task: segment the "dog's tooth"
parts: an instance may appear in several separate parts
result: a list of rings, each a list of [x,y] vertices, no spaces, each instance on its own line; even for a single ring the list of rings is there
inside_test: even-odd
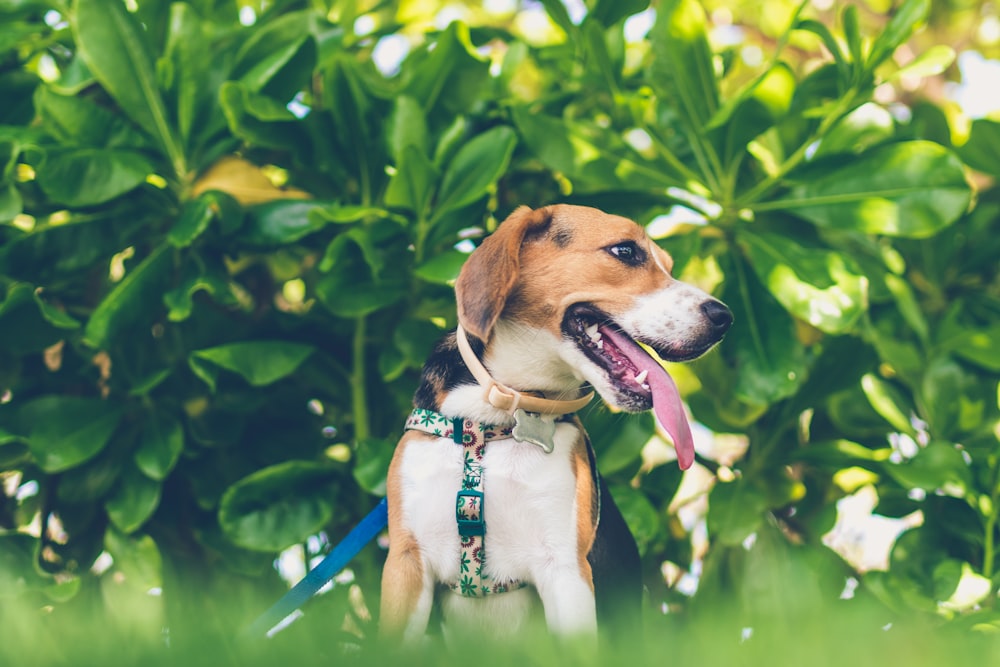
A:
[[[599,332],[591,336],[591,340],[596,343],[601,341],[603,337]]]
[[[598,339],[594,341],[598,349],[603,349],[603,340]]]
[[[634,381],[641,386],[644,382],[648,374],[648,370],[643,370],[634,376]]]
[[[586,327],[585,331],[589,337],[596,340],[599,339],[600,334],[598,332],[598,325],[599,324],[595,323]]]

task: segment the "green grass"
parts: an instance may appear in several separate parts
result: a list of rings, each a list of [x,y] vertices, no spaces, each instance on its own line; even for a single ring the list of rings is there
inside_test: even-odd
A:
[[[186,600],[196,600],[197,608],[185,609],[173,601],[174,626],[164,628],[162,598],[150,597],[126,602],[108,595],[80,595],[69,604],[40,606],[37,600],[0,598],[0,665],[50,666],[173,665],[227,667],[337,665],[405,665],[415,667],[438,665],[515,665],[519,667],[558,665],[685,665],[849,667],[948,665],[995,665],[1000,648],[997,635],[971,629],[969,622],[938,623],[933,615],[898,617],[873,601],[860,598],[811,609],[778,605],[748,621],[745,611],[724,602],[675,615],[648,614],[643,632],[594,651],[581,642],[556,643],[539,627],[518,639],[497,644],[480,637],[461,647],[445,647],[439,637],[432,636],[419,647],[402,648],[381,643],[374,635],[374,624],[349,603],[346,589],[312,600],[304,617],[271,639],[239,639],[240,628],[263,609],[235,599],[199,596],[197,591],[187,591]]]

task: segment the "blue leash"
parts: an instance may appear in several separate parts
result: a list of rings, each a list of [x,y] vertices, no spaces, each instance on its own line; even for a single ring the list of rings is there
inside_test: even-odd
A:
[[[249,626],[244,634],[250,637],[262,637],[303,605],[324,585],[346,566],[349,561],[387,525],[387,501],[383,498],[377,506],[354,527],[348,534],[323,560],[271,607]]]

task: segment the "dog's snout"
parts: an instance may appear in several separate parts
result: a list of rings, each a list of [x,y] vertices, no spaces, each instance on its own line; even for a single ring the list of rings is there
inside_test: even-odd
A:
[[[721,302],[714,300],[704,302],[701,306],[701,310],[714,329],[720,335],[726,332],[732,323],[733,319],[731,311]]]

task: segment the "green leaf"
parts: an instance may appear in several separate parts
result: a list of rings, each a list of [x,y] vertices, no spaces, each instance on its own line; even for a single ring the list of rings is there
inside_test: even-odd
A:
[[[853,5],[848,5],[844,9],[841,15],[843,24],[844,35],[851,57],[853,63],[861,64],[863,60],[863,44],[859,25],[857,7]]]
[[[308,149],[308,144],[300,123],[284,104],[262,94],[254,93],[241,83],[228,81],[220,87],[219,101],[231,131],[238,137],[253,145],[283,150],[287,150],[291,147],[300,148],[304,151]]]
[[[719,93],[713,65],[713,58],[707,37],[705,12],[696,0],[666,0],[657,7],[657,19],[650,35],[654,57],[650,71],[651,84],[661,100],[671,100],[690,128],[701,128],[713,118],[719,106]]]
[[[943,351],[952,352],[963,359],[995,373],[1000,372],[1000,345],[996,345],[1000,338],[1000,321],[986,328],[977,328],[965,327],[955,336],[949,338],[943,346]]]
[[[80,323],[62,311],[47,303],[42,297],[42,288],[25,283],[15,283],[8,288],[6,296],[0,303],[0,349],[12,354],[40,351],[55,343],[64,336],[66,331],[79,328]]]
[[[191,245],[207,228],[216,214],[213,204],[214,194],[210,192],[188,201],[183,204],[180,214],[167,236],[167,240],[175,247],[186,247]]]
[[[5,429],[0,426],[0,446],[21,441],[24,439],[20,436]]]
[[[726,483],[717,482],[709,495],[709,508],[707,522],[709,533],[712,539],[722,544],[733,546],[741,544],[744,540],[761,527],[765,512],[768,508],[766,495],[745,478],[739,478],[732,482]]]
[[[393,332],[392,336],[393,346],[400,352],[407,363],[414,368],[421,368],[431,352],[435,344],[443,334],[440,328],[428,321],[419,319],[407,319],[400,322]]]
[[[793,452],[791,459],[829,468],[838,469],[866,463],[887,461],[893,451],[888,447],[873,449],[849,440],[838,439],[830,441],[824,441],[809,443]]]
[[[404,150],[408,148],[416,149],[421,155],[426,155],[429,147],[427,120],[424,111],[417,100],[407,94],[396,97],[391,115],[388,120],[388,137],[390,153],[396,164],[398,170],[404,154]]]
[[[824,248],[801,245],[789,236],[749,230],[738,237],[756,273],[781,304],[795,316],[828,333],[841,333],[851,329],[866,307],[867,280],[849,259],[839,252]]]
[[[238,235],[239,241],[258,246],[273,246],[290,244],[324,227],[328,222],[321,217],[309,215],[322,203],[310,200],[277,200],[249,208],[247,218]]]
[[[408,368],[420,369],[442,333],[440,329],[430,322],[423,320],[407,319],[402,321],[392,334],[392,345],[383,347],[378,360],[379,373],[385,381],[390,382],[396,379]]]
[[[447,212],[461,208],[472,203],[486,195],[506,170],[517,142],[516,135],[510,127],[500,126],[491,129],[477,136],[461,147],[449,164],[443,176],[437,199],[435,215],[438,219]]]
[[[918,336],[925,345],[929,336],[929,330],[926,318],[910,284],[901,277],[891,273],[884,275],[885,284],[892,296],[900,313],[905,321]]]
[[[29,457],[29,450],[27,445],[14,436],[0,432],[0,467],[7,469],[15,468],[19,465],[26,463]],[[14,437],[15,439],[8,439],[8,437]]]
[[[0,304],[0,348],[9,354],[18,355],[30,352],[38,352],[56,343],[62,336],[62,332],[55,330],[40,313],[33,296],[37,289],[26,283],[15,283],[9,287],[5,298]]]
[[[332,518],[334,491],[332,484],[336,476],[328,467],[305,461],[288,461],[255,472],[230,487],[223,495],[219,510],[219,521],[225,535],[238,546],[257,551],[276,551],[299,542],[320,530]]]
[[[655,433],[655,422],[650,412],[637,415],[624,415],[596,409],[586,411],[584,421],[596,454],[599,468],[603,474],[609,475],[621,471],[635,471],[641,466],[641,449]]]
[[[150,518],[160,503],[161,483],[147,477],[135,466],[127,466],[115,489],[105,502],[105,508],[111,521],[118,529],[127,534],[135,532]]]
[[[346,318],[354,318],[364,316],[382,309],[398,301],[407,294],[406,283],[399,281],[377,283],[370,279],[362,280],[351,276],[348,268],[342,266],[340,270],[326,275],[316,286],[317,295],[326,308],[335,315]],[[355,261],[353,270],[359,270],[358,265]]]
[[[930,0],[906,0],[893,16],[887,25],[876,37],[873,43],[866,66],[868,71],[872,71],[895,52],[896,48],[903,44],[910,36],[918,23],[923,22],[930,13],[931,5]]]
[[[231,278],[221,258],[206,254],[200,255],[192,254],[186,258],[184,267],[179,278],[177,287],[163,294],[163,303],[168,309],[167,318],[171,321],[177,322],[186,320],[191,316],[194,305],[194,295],[200,291],[206,291],[217,303],[227,306],[237,306],[239,303],[231,284]]]
[[[886,109],[874,103],[867,103],[853,110],[839,121],[822,139],[815,153],[815,157],[839,154],[860,154],[872,147],[891,139],[896,128],[891,113]]]
[[[972,474],[968,464],[955,446],[949,443],[934,441],[919,450],[911,460],[896,464],[886,462],[883,466],[884,471],[906,489],[918,488],[930,492],[942,492],[949,495],[961,498],[970,490],[972,482]]]
[[[42,298],[43,292],[43,288],[36,288],[32,293],[33,298],[38,308],[40,313],[45,320],[57,328],[68,330],[74,330],[80,328],[80,322],[63,311],[49,304]]]
[[[793,395],[807,376],[807,358],[805,350],[797,338],[793,321],[787,312],[761,284],[742,257],[734,255],[731,263],[727,263],[725,273],[727,277],[722,298],[734,314],[734,323],[719,351],[729,368],[738,368],[735,378],[729,373],[727,386],[718,388],[752,405],[768,404]]]
[[[189,363],[193,372],[206,382],[214,392],[218,375],[216,367],[237,373],[253,386],[265,386],[291,375],[316,349],[310,345],[279,341],[245,341],[194,351],[189,354]]]
[[[576,31],[567,9],[561,0],[541,0],[542,4],[545,8],[546,12],[553,21],[558,26],[568,35],[573,35]]]
[[[616,98],[621,94],[619,83],[619,70],[613,62],[608,43],[605,28],[596,21],[585,19],[581,24],[578,32],[584,45],[587,66],[604,82],[609,94]]]
[[[168,279],[171,266],[172,251],[170,245],[164,244],[157,248],[136,267],[126,272],[125,276],[101,302],[91,315],[84,332],[84,340],[94,347],[107,348],[119,331],[125,328],[141,328],[160,308],[161,298]]]
[[[888,77],[889,82],[904,77],[918,77],[923,78],[941,74],[951,66],[955,59],[955,52],[953,48],[947,45],[939,44],[930,47],[920,52],[915,58]]]
[[[961,433],[981,427],[983,421],[985,405],[983,395],[975,377],[966,368],[949,357],[934,357],[925,366],[920,388],[920,402],[925,417],[929,424],[931,432],[940,437],[952,437],[957,439]]]
[[[105,400],[56,395],[52,394],[34,400],[21,408],[19,418],[26,433],[31,452],[40,467],[47,472],[54,473],[70,469],[94,457],[104,448],[118,427],[124,413],[124,407]]]
[[[139,444],[134,455],[135,463],[144,475],[154,480],[163,480],[176,465],[184,446],[184,433],[180,422],[173,416],[161,411],[155,410],[146,416],[139,438]]]
[[[131,150],[92,148],[75,149],[57,149],[47,153],[45,161],[37,170],[37,180],[42,189],[51,199],[72,207],[85,207],[103,203],[128,192],[141,185],[154,170],[152,163],[142,154]]]
[[[60,94],[46,87],[39,87],[36,91],[34,100],[37,111],[45,131],[59,141],[61,145],[109,149],[113,148],[138,150],[154,147],[149,139],[124,117],[86,97]]]
[[[395,232],[394,225],[356,227],[334,239],[320,264],[331,269],[315,286],[317,297],[330,312],[340,317],[351,318],[367,315],[394,303],[406,295],[409,288],[409,272],[410,252],[402,245],[407,239]]]
[[[406,82],[401,94],[412,97],[420,103],[425,112],[429,112],[440,104],[452,115],[465,114],[482,101],[483,90],[489,83],[489,61],[480,57],[471,39],[468,26],[455,20],[440,34],[429,52],[420,52],[407,59],[401,77]]]
[[[237,55],[237,61],[232,74],[232,78],[241,82],[252,92],[260,91],[277,77],[295,58],[307,43],[313,45],[311,32],[316,16],[313,12],[307,11],[291,12],[262,24],[243,45]],[[300,81],[289,81],[297,86]],[[285,95],[277,96],[285,101]]]
[[[50,579],[42,574],[35,565],[40,547],[38,538],[22,533],[2,531],[0,535],[0,599],[16,599],[25,592],[42,588],[50,583]],[[5,606],[11,603],[5,601]]]
[[[398,245],[402,238],[398,234],[397,218],[386,216],[381,218],[374,218],[368,225],[356,225],[336,237],[329,245],[319,265],[320,270],[324,272],[344,268],[340,265],[349,255],[352,245],[359,250],[373,278],[378,282],[387,266],[389,260],[390,250],[394,243]]]
[[[645,10],[649,4],[648,0],[597,0],[589,12],[588,17],[601,23],[606,27],[610,27],[629,16]]]
[[[812,33],[819,37],[828,51],[834,59],[837,73],[843,83],[846,83],[849,77],[850,66],[847,61],[840,44],[826,25],[819,21],[812,19],[803,19],[796,24],[796,29]]]
[[[103,500],[120,478],[125,460],[118,454],[116,447],[110,446],[93,458],[60,474],[57,489],[57,498],[68,503],[85,504]]]
[[[151,41],[139,23],[125,8],[122,2],[87,0],[75,0],[73,4],[73,31],[77,46],[91,72],[131,119],[157,140],[170,160],[178,177],[184,177],[186,170],[184,156],[168,118],[159,89],[152,57],[147,46]]]
[[[414,271],[414,275],[427,282],[436,284],[453,285],[466,261],[469,255],[454,249],[448,249],[419,266]]]
[[[611,494],[639,547],[640,553],[644,553],[651,542],[662,535],[663,523],[657,510],[643,492],[628,485],[615,485],[610,490]]]
[[[913,435],[917,434],[910,420],[912,409],[902,394],[896,387],[872,374],[867,374],[862,378],[861,386],[872,407],[899,432]]]
[[[971,194],[960,162],[955,155],[940,145],[923,141],[910,141],[881,146],[862,155],[843,166],[794,188],[786,199],[754,206],[758,209],[783,209],[823,227],[846,229],[868,233],[920,238],[931,236],[958,219],[969,205]]]
[[[144,376],[137,378],[133,383],[128,393],[132,396],[146,396],[160,385],[164,381],[172,375],[173,371],[169,369],[154,370]]]
[[[914,341],[899,336],[896,322],[889,319],[881,319],[873,323],[865,323],[864,330],[865,339],[876,349],[880,361],[885,364],[895,374],[903,378],[918,376],[925,362],[926,356]]]
[[[0,224],[8,223],[13,220],[23,212],[23,199],[18,189],[14,183],[8,183],[4,184],[0,183]]]
[[[155,587],[163,587],[162,556],[154,539],[148,535],[127,536],[113,529],[105,532],[104,546],[113,559],[115,571],[121,574],[131,585],[145,593]]]
[[[88,67],[86,62],[79,52],[61,69],[59,79],[51,84],[52,89],[59,94],[68,95],[76,95],[96,83],[94,76]]]
[[[574,181],[574,188],[602,191],[612,187],[628,190],[652,190],[659,191],[672,186],[684,186],[684,180],[676,177],[674,169],[660,161],[654,162],[639,156],[622,140],[618,132],[591,124],[555,118],[535,111],[529,107],[515,107],[512,114],[515,123],[524,141],[546,166]]]
[[[222,82],[229,74],[228,62],[225,67],[218,59],[214,63],[212,58],[219,58],[219,51],[210,33],[214,28],[210,21],[203,19],[189,3],[175,2],[170,5],[169,23],[160,63],[170,63],[172,74],[170,89],[176,102],[176,114],[178,134],[183,143],[189,150],[189,154],[193,154],[205,138],[211,137],[225,126],[225,117],[218,103],[219,91]],[[209,62],[213,62],[212,68],[205,65]],[[228,58],[228,49],[224,56]]]
[[[213,521],[208,525],[202,525],[195,528],[194,533],[194,538],[212,554],[220,559],[228,571],[243,575],[255,577],[262,577],[273,572],[273,554],[264,553],[243,549],[230,542],[223,533],[217,522]]]
[[[359,443],[355,457],[356,462],[353,471],[354,478],[362,489],[374,495],[384,496],[386,492],[386,476],[395,448],[395,442],[384,439],[369,439]]]
[[[335,204],[328,206],[323,206],[312,209],[309,215],[318,219],[316,225],[322,224],[318,221],[329,222],[337,224],[348,224],[361,221],[384,220],[391,220],[400,224],[405,224],[405,219],[382,208],[368,206],[346,205]],[[321,271],[328,271],[330,267],[325,268],[321,265]]]
[[[726,133],[726,156],[728,161],[742,154],[748,143],[772,127],[788,113],[795,93],[795,77],[790,68],[783,63],[777,63],[757,80],[741,102],[733,111]],[[719,115],[724,113],[726,109],[721,109]]]
[[[987,174],[1000,178],[1000,122],[984,119],[976,119],[972,123],[968,141],[958,149],[959,155],[970,167]]]
[[[389,182],[385,195],[386,206],[413,211],[420,218],[426,213],[438,176],[437,169],[424,152],[415,146],[409,144],[402,151],[396,170]]]

